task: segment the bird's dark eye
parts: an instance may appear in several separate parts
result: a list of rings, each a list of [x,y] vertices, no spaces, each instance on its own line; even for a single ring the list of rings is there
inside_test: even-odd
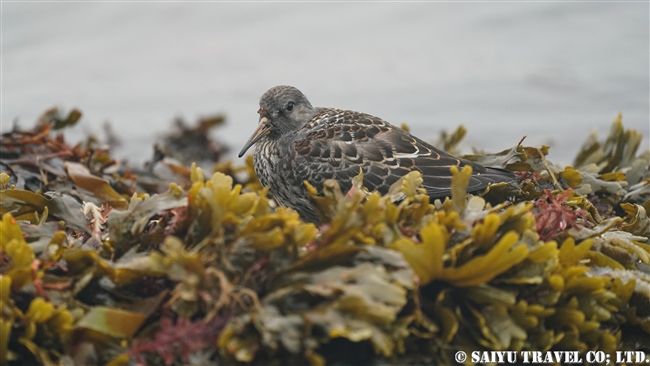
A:
[[[290,112],[291,111],[293,110],[294,104],[293,102],[289,102],[287,105],[286,110]]]

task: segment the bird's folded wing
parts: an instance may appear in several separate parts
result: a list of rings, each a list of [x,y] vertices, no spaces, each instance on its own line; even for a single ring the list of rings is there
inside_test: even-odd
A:
[[[421,172],[424,180],[424,186],[432,197],[442,197],[448,195],[450,191],[451,177],[450,166],[472,165],[474,172],[467,191],[476,191],[485,188],[489,183],[500,180],[497,174],[488,174],[486,168],[453,156],[376,117],[351,111],[331,110],[324,120],[328,122],[312,124],[305,138],[295,142],[296,163],[293,168],[297,178],[314,183],[319,189],[325,179],[334,178],[340,182],[342,189],[347,190],[351,185],[350,179],[359,174],[360,168],[364,174],[364,185],[371,191],[376,190],[383,194],[401,177],[414,170]]]

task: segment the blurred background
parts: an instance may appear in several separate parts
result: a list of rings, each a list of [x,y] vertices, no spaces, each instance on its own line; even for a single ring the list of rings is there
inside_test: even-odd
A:
[[[579,147],[592,129],[606,135],[615,116],[622,111],[624,126],[644,132],[643,149],[648,149],[650,92],[649,3],[580,3],[576,2],[478,3],[277,3],[45,2],[39,3],[3,2],[2,6],[2,87],[1,130],[6,133],[16,123],[29,128],[44,110],[53,106],[82,109],[84,116],[69,138],[81,138],[91,133],[102,134],[102,125],[108,120],[123,145],[115,154],[137,163],[151,158],[153,141],[171,128],[175,116],[194,122],[198,117],[224,113],[228,123],[214,132],[228,146],[233,157],[256,127],[259,97],[270,87],[284,83],[300,88],[315,106],[351,109],[376,115],[395,124],[408,123],[414,135],[434,142],[441,130],[453,131],[461,123],[469,129],[462,152],[470,153],[469,145],[488,151],[499,151],[514,146],[526,134],[526,145],[551,144],[550,161],[570,164]]]

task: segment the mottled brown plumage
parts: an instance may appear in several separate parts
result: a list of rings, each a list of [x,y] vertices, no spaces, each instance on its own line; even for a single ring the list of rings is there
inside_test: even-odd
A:
[[[353,111],[330,108],[313,108],[307,99],[298,89],[288,86],[278,86],[267,91],[260,100],[260,125],[240,153],[240,158],[252,144],[257,144],[254,156],[255,169],[262,184],[269,187],[271,193],[280,204],[294,208],[305,220],[318,222],[318,217],[310,202],[303,182],[307,181],[320,190],[325,179],[337,179],[344,191],[351,187],[351,179],[362,170],[364,174],[364,185],[370,190],[385,194],[390,186],[401,177],[414,170],[421,172],[427,192],[433,199],[450,195],[451,166],[472,165],[473,173],[467,191],[474,192],[483,190],[491,183],[514,180],[514,176],[511,172],[501,169],[485,167],[453,156],[377,117]]]

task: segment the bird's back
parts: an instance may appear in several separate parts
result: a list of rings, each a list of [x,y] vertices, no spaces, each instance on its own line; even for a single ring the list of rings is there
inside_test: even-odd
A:
[[[480,165],[451,155],[397,127],[377,117],[359,112],[329,108],[316,108],[317,113],[302,129],[290,137],[293,173],[298,181],[306,180],[320,190],[325,179],[337,179],[344,191],[351,187],[351,179],[359,174],[360,168],[364,175],[364,185],[370,190],[385,194],[391,185],[403,176],[415,170],[422,174],[424,187],[433,199],[450,195],[451,175],[450,166],[472,165],[473,174],[468,186],[468,191],[473,192],[484,190],[490,183],[514,180],[514,176],[511,172],[501,169],[484,167]]]

